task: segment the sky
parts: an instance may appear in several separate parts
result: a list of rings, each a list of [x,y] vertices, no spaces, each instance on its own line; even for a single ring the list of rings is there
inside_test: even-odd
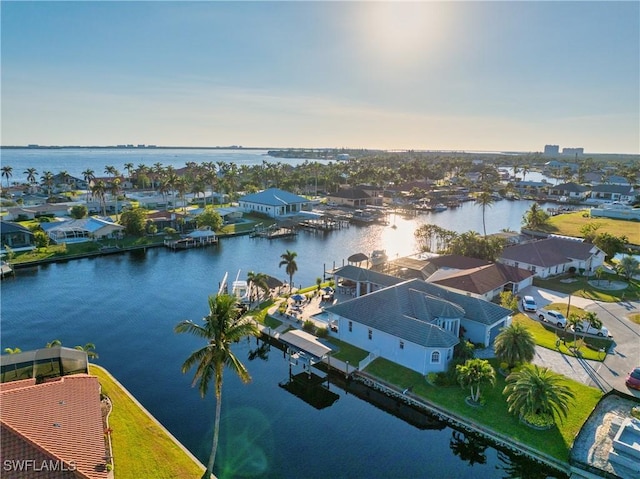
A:
[[[212,2],[25,2],[1,1],[1,145],[85,145],[148,144],[163,146],[325,147],[348,148],[508,151],[541,152],[546,144],[583,148],[590,153],[640,153],[640,2],[303,2]]]

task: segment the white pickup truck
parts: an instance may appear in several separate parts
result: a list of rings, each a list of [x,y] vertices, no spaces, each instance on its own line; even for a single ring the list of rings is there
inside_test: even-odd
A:
[[[567,324],[567,320],[563,314],[556,310],[549,310],[539,309],[536,313],[537,317],[542,321],[554,324],[555,325],[560,328],[564,328]]]

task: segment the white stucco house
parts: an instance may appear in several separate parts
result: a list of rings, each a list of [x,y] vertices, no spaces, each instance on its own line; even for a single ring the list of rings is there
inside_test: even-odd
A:
[[[568,272],[571,267],[589,272],[593,272],[604,263],[605,256],[604,252],[596,246],[578,239],[569,239],[554,237],[550,237],[545,239],[508,247],[504,249],[498,261],[504,264],[530,270],[537,277],[544,278]]]
[[[247,213],[254,212],[265,214],[273,218],[278,218],[295,214],[303,211],[307,211],[311,210],[311,201],[305,198],[286,191],[275,188],[270,188],[260,192],[246,195],[239,199],[239,206],[242,211]]]
[[[491,344],[501,329],[511,323],[511,311],[481,299],[453,292],[418,279],[412,279],[377,290],[327,308],[322,315],[333,327],[331,334],[341,340],[370,352],[373,356],[384,358],[425,375],[431,372],[441,372],[446,370],[453,356],[453,350],[462,337],[476,343]]]

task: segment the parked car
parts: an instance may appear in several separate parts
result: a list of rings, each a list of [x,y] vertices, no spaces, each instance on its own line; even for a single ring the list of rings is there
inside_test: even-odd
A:
[[[609,332],[607,328],[603,326],[599,329],[592,326],[589,322],[585,320],[577,324],[575,328],[576,332],[579,332],[589,334],[606,337],[609,337]]]
[[[556,310],[551,310],[549,311],[541,309],[537,311],[538,318],[542,321],[548,322],[554,324],[560,328],[564,328],[567,323],[567,319],[563,314]]]
[[[522,309],[525,311],[531,312],[531,311],[535,312],[537,309],[537,305],[535,299],[531,296],[524,296],[522,299]]]
[[[637,367],[630,371],[626,378],[625,383],[627,387],[634,389],[640,390],[640,367]]]

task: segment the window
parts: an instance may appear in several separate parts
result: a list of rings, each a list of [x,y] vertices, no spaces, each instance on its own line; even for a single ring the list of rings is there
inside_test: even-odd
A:
[[[351,320],[350,322],[349,320],[348,327],[349,332],[352,332],[352,328],[353,324]]]
[[[372,340],[372,331],[370,328],[368,331],[368,339],[371,340]]]
[[[431,362],[434,363],[439,363],[440,361],[440,352],[438,351],[433,351],[431,357]]]
[[[404,348],[404,342],[402,341],[400,341],[399,344],[400,349],[403,350]]]

